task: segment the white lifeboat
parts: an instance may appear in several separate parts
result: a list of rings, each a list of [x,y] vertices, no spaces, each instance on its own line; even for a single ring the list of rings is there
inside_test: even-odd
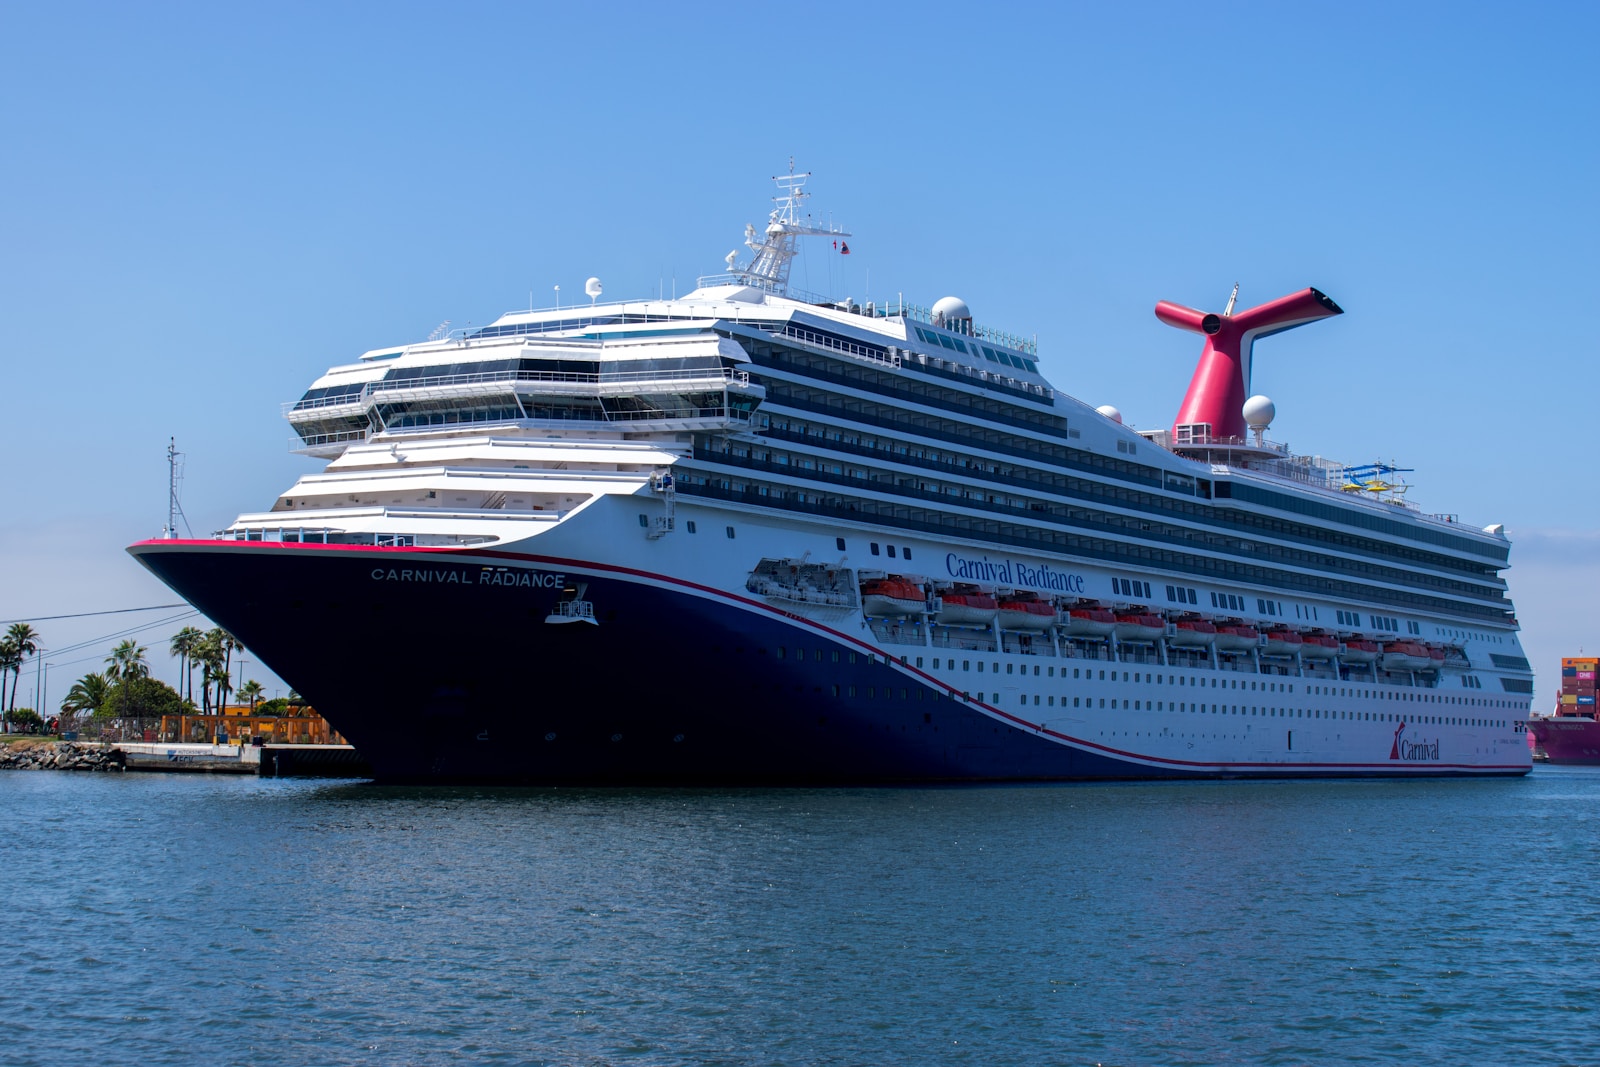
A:
[[[1002,629],[1038,631],[1048,630],[1055,622],[1055,609],[1051,603],[1030,592],[1018,592],[1000,598],[998,605],[998,624]]]
[[[1262,650],[1264,654],[1272,656],[1292,656],[1303,651],[1304,639],[1298,632],[1286,629],[1273,629],[1266,632]]]
[[[1170,641],[1174,646],[1193,647],[1206,647],[1214,643],[1217,629],[1213,623],[1199,618],[1178,619],[1173,625],[1173,631],[1169,636]]]
[[[1235,623],[1216,626],[1215,644],[1218,650],[1240,652],[1254,650],[1258,643],[1258,631],[1252,626]]]
[[[1115,628],[1115,619],[1111,610],[1090,606],[1082,606],[1068,609],[1058,613],[1057,621],[1063,632],[1069,637],[1102,638],[1111,635]]]
[[[1165,621],[1161,616],[1140,611],[1115,612],[1115,634],[1119,641],[1135,643],[1151,643],[1167,635]]]
[[[1340,657],[1345,661],[1352,663],[1374,663],[1377,659],[1379,652],[1378,643],[1363,639],[1358,636],[1345,641]]]
[[[1312,660],[1326,660],[1334,658],[1339,653],[1339,643],[1336,637],[1324,634],[1308,634],[1303,636],[1301,648],[1301,655],[1303,659]]]
[[[1382,668],[1387,671],[1412,671],[1428,669],[1434,665],[1425,646],[1419,642],[1407,641],[1396,641],[1385,644],[1381,659]]]
[[[956,585],[952,590],[940,594],[941,605],[937,618],[938,623],[948,625],[974,625],[987,626],[995,620],[998,606],[994,597],[981,591],[975,585]]]
[[[863,584],[861,592],[864,611],[868,617],[920,617],[925,614],[926,608],[924,595],[918,586],[900,577],[891,575],[885,578],[867,580]]]

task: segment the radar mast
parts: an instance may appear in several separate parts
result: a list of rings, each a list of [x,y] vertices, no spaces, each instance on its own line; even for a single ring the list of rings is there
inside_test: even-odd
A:
[[[730,273],[739,283],[763,289],[782,296],[787,290],[792,259],[797,254],[796,239],[801,236],[850,237],[851,233],[831,226],[819,226],[802,213],[803,203],[811,195],[803,190],[811,172],[795,173],[792,156],[788,174],[773,177],[781,194],[772,198],[776,207],[769,213],[769,221],[764,231],[760,231],[752,224],[746,224],[745,245],[755,254],[749,262],[743,265],[735,263],[736,253],[730,255]]]

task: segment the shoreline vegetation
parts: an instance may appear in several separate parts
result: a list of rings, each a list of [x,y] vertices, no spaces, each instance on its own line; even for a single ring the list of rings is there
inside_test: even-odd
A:
[[[0,739],[18,736],[74,742],[81,733],[112,741],[141,733],[146,722],[178,717],[215,717],[218,722],[228,713],[230,695],[247,702],[249,716],[289,717],[305,705],[298,695],[262,700],[263,686],[253,678],[235,687],[230,677],[233,653],[246,651],[239,640],[219,626],[205,631],[188,625],[171,637],[168,653],[179,661],[179,689],[151,677],[147,648],[129,637],[114,645],[106,659],[103,671],[87,673],[73,684],[56,712],[48,717],[38,709],[15,706],[20,677],[31,660],[46,652],[39,632],[28,622],[16,622],[0,638]],[[197,672],[199,676],[199,702],[195,702]]]

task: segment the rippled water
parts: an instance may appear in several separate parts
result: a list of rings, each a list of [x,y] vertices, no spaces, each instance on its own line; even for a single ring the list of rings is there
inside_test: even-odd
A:
[[[1600,899],[1600,772],[1544,767],[1518,781],[1273,783],[764,791],[384,789],[365,785],[167,775],[0,774],[0,808],[8,817],[0,879],[8,914],[0,949],[0,1006],[6,1063],[1029,1064],[1343,1064],[1592,1063],[1600,1061],[1596,902]]]

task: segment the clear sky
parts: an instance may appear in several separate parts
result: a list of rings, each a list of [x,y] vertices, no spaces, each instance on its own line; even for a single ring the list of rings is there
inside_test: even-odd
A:
[[[165,523],[168,436],[188,455],[182,507],[197,534],[264,507],[315,461],[291,454],[279,408],[326,368],[377,346],[420,340],[442,321],[483,324],[508,309],[578,297],[589,274],[603,278],[608,299],[691,289],[760,219],[789,156],[814,173],[812,210],[853,231],[849,259],[814,250],[796,266],[795,284],[842,297],[966,298],[980,323],[1039,337],[1042,369],[1057,387],[1094,404],[1115,403],[1137,427],[1169,426],[1198,354],[1197,341],[1154,320],[1159,298],[1219,311],[1235,281],[1244,307],[1314,284],[1347,314],[1260,344],[1253,387],[1278,402],[1273,436],[1306,453],[1414,467],[1412,500],[1475,524],[1504,523],[1514,542],[1510,578],[1545,707],[1556,689],[1556,656],[1599,650],[1600,496],[1596,492],[1596,299],[1600,9],[1591,4],[835,4],[710,6],[566,4],[18,4],[0,5],[0,294],[5,508],[0,513],[0,619],[171,603],[176,599],[122,552]],[[111,631],[158,615],[38,622],[51,654],[51,704],[109,649]],[[143,632],[158,677],[177,675],[164,646],[179,619]],[[270,693],[283,683],[247,662]]]

